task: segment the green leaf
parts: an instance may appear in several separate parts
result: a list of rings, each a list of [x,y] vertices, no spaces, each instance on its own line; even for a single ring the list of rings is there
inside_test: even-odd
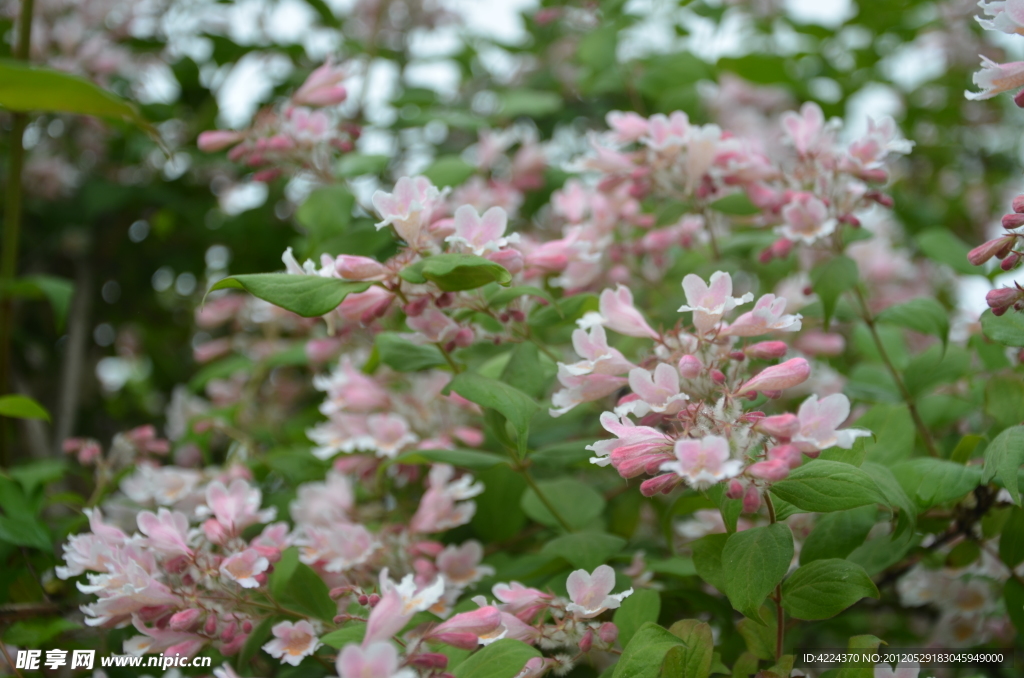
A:
[[[531,342],[522,342],[515,346],[511,353],[510,358],[500,376],[500,381],[520,390],[533,398],[541,398],[546,395],[549,385],[556,376],[557,368],[553,361],[545,356],[542,358],[538,346]]]
[[[860,468],[840,462],[817,459],[793,470],[787,478],[772,485],[771,492],[786,501],[805,511],[823,513],[850,509],[877,503],[886,503],[884,497],[870,476]]]
[[[695,619],[684,619],[674,623],[669,630],[683,641],[684,646],[670,650],[669,654],[673,657],[666,656],[666,666],[671,662],[676,675],[682,678],[707,678],[710,674],[714,657],[714,646],[712,630],[709,624]]]
[[[444,393],[455,392],[468,400],[486,408],[492,409],[504,416],[516,431],[521,455],[525,450],[531,419],[539,406],[534,400],[521,391],[507,384],[470,372],[463,372],[455,377],[445,388]]]
[[[589,311],[597,311],[599,307],[599,301],[597,296],[592,294],[579,294],[557,300],[557,305],[536,308],[531,314],[528,320],[529,325],[537,330],[564,322],[573,323]]]
[[[934,389],[936,385],[953,382],[970,374],[971,364],[971,357],[968,351],[958,346],[949,347],[944,353],[941,346],[935,345],[912,359],[904,371],[904,382],[908,391],[915,397],[921,396]]]
[[[862,567],[839,557],[813,561],[800,567],[784,582],[782,589],[783,608],[792,616],[804,620],[820,620],[832,617],[865,597],[879,598],[878,590]]]
[[[618,640],[623,647],[627,646],[635,634],[647,622],[657,622],[661,608],[661,599],[659,593],[652,589],[639,589],[623,600],[620,607],[614,611],[613,620],[619,631]]]
[[[926,458],[916,458],[893,466],[891,470],[907,494],[914,499],[920,508],[924,510],[936,505],[958,500],[971,491],[981,483],[982,470],[974,466],[966,466],[942,459]]]
[[[354,196],[342,185],[320,187],[313,191],[296,211],[295,216],[298,222],[312,235],[322,238],[345,233],[352,219],[352,212],[355,202]]]
[[[987,483],[994,478],[998,478],[1000,482],[1009,492],[1015,504],[1020,506],[1021,502],[1018,475],[1018,471],[1024,463],[1024,426],[1016,426],[1003,430],[986,448],[984,454],[983,481]]]
[[[1016,568],[1024,559],[1024,510],[1019,507],[1013,507],[1009,517],[1003,527],[1000,538],[999,547],[999,555],[1001,560],[1012,569]]]
[[[939,337],[945,347],[948,340],[949,326],[949,313],[939,302],[931,297],[915,299],[889,307],[880,313],[877,318],[879,322],[892,324],[921,333]]]
[[[900,537],[906,532],[912,533],[917,521],[917,509],[916,505],[905,492],[895,476],[890,469],[882,465],[871,462],[865,462],[861,467],[872,479],[881,492],[890,506],[899,510],[897,526],[893,535],[894,539]]]
[[[47,410],[41,406],[38,402],[28,396],[20,395],[6,395],[0,397],[0,415],[13,418],[28,419],[41,419],[49,422],[51,418]]]
[[[571,529],[578,530],[584,528],[603,512],[605,501],[602,495],[589,485],[574,479],[565,478],[556,480],[538,481],[537,486],[559,514],[568,524]],[[532,489],[527,489],[521,500],[521,506],[526,515],[538,522],[552,528],[560,528],[560,524]]]
[[[829,329],[830,322],[840,295],[858,284],[858,271],[856,263],[844,254],[829,260],[813,269],[810,276],[812,288],[818,295],[822,303],[825,330]]]
[[[882,403],[874,406],[855,422],[855,427],[871,430],[875,436],[858,438],[854,444],[854,450],[859,450],[863,452],[867,461],[889,464],[908,458],[913,455],[915,434],[913,421],[905,404],[894,404]]]
[[[461,449],[453,449],[423,450],[417,449],[405,453],[394,459],[391,463],[417,465],[439,463],[445,463],[454,466],[474,470],[490,468],[500,464],[508,464],[508,458],[503,456],[477,450]]]
[[[699,576],[712,586],[722,592],[726,592],[726,580],[722,566],[722,554],[726,543],[730,535],[726,534],[710,534],[690,544],[693,554],[694,566]]]
[[[555,92],[519,88],[502,92],[499,97],[501,105],[500,112],[500,117],[509,118],[523,116],[534,118],[542,117],[558,111],[563,107],[563,98]]]
[[[781,522],[765,526],[757,527],[730,535],[722,551],[721,562],[727,595],[734,608],[755,621],[761,621],[759,611],[763,602],[785,575],[793,558],[793,538],[789,527]]]
[[[455,678],[513,678],[521,671],[530,659],[541,656],[539,651],[524,642],[507,638],[496,641],[471,655],[463,662],[454,668],[452,672]]]
[[[417,344],[408,339],[411,335],[393,332],[381,332],[374,340],[375,350],[380,361],[399,372],[411,372],[420,371],[448,364],[442,353],[436,346],[429,344]]]
[[[279,583],[275,598],[281,605],[287,609],[319,618],[326,621],[331,621],[338,612],[337,605],[330,597],[327,585],[322,578],[308,566],[302,563],[296,563],[290,575],[283,584]]]
[[[652,622],[647,622],[637,630],[623,652],[612,674],[613,678],[651,678],[658,675],[666,654],[674,647],[682,645],[682,641],[666,629]]]
[[[349,294],[363,292],[372,285],[367,282],[356,282],[314,275],[276,274],[256,274],[229,276],[215,283],[209,291],[232,288],[245,290],[257,297],[306,318],[322,316],[335,309]]]
[[[475,532],[482,538],[492,542],[499,542],[513,537],[519,533],[527,522],[527,517],[520,505],[522,496],[526,488],[526,483],[522,476],[504,464],[474,473],[475,477],[484,485],[484,492],[475,498],[477,509],[472,519],[471,524]]]
[[[744,640],[748,651],[759,659],[770,660],[774,657],[777,623],[773,606],[763,605],[759,613],[762,621],[758,623],[748,618],[743,619],[737,623],[737,629]]]
[[[329,633],[321,637],[320,641],[325,644],[336,649],[340,649],[350,643],[361,643],[365,635],[367,624],[364,622],[348,622],[345,626]]]
[[[26,495],[32,495],[37,488],[56,481],[68,474],[68,463],[62,459],[43,459],[25,464],[9,468],[8,473],[10,477],[18,481],[25,490]]]
[[[457,186],[463,183],[476,172],[476,168],[455,155],[440,156],[428,167],[421,174],[426,177],[436,186],[440,188]]]
[[[514,286],[506,288],[500,288],[488,297],[488,306],[491,308],[499,308],[504,306],[510,302],[525,296],[530,296],[542,298],[557,309],[557,302],[553,296],[548,292],[540,288],[532,286]]]
[[[985,400],[984,411],[995,420],[1001,429],[1018,424],[1024,421],[1024,383],[1019,376],[1006,376],[996,375],[987,379],[985,385]],[[975,437],[979,442],[982,438]]]
[[[979,275],[981,269],[972,265],[967,259],[967,255],[971,248],[951,232],[949,230],[936,228],[928,230],[917,236],[917,242],[920,248],[929,258],[949,266],[959,273],[966,275]]]
[[[982,331],[989,339],[1008,346],[1017,347],[1024,347],[1024,314],[1013,310],[1007,312],[1000,316],[995,316],[990,309],[986,309],[981,316]]]
[[[51,537],[46,527],[33,515],[20,515],[18,516],[0,516],[0,541],[17,546],[32,547],[48,553],[52,551],[53,546]]]
[[[513,277],[504,267],[483,257],[470,254],[458,254],[450,253],[431,256],[421,260],[401,270],[399,274],[404,280],[416,284],[422,284],[428,281],[435,283],[443,291],[461,291],[479,288],[493,282],[503,285],[508,285]]]
[[[563,535],[547,542],[542,549],[540,553],[562,557],[574,567],[592,571],[598,566],[607,562],[611,558],[619,553],[627,543],[623,538],[605,533],[588,531]]]
[[[806,564],[818,559],[844,558],[864,542],[876,521],[876,510],[874,506],[864,506],[858,508],[835,512],[820,517],[815,524],[814,529],[805,541],[800,553],[800,564]]]
[[[343,156],[337,166],[337,175],[345,178],[379,174],[385,170],[390,160],[390,155],[367,155],[351,153]]]
[[[80,624],[63,617],[47,617],[19,620],[6,629],[3,635],[3,642],[25,648],[37,648],[47,645],[52,645],[52,641],[64,632],[81,628]]]
[[[54,276],[42,275],[23,276],[15,280],[6,288],[6,294],[15,297],[33,299],[45,298],[50,304],[53,311],[56,329],[62,332],[74,293],[74,283],[70,280]]]
[[[41,111],[79,114],[126,121],[151,131],[151,126],[141,116],[134,105],[80,77],[40,66],[34,66],[8,59],[0,59],[0,107],[17,112]]]
[[[753,204],[748,196],[745,192],[736,192],[716,200],[708,205],[709,208],[728,215],[741,216],[748,216],[759,213],[761,210]]]
[[[1015,578],[1010,577],[1006,582],[1004,588],[1004,600],[1008,615],[1017,630],[1018,636],[1024,636],[1024,585]]]

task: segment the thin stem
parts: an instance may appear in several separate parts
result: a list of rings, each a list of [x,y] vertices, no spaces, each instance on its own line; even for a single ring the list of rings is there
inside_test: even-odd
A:
[[[520,472],[526,481],[528,485],[533,491],[541,502],[557,521],[565,531],[570,532],[575,531],[566,520],[553,505],[536,483],[526,467],[519,467]]]
[[[437,342],[434,345],[439,349],[448,364],[456,375],[462,372],[462,368],[454,361],[450,354],[441,343]]]
[[[935,457],[939,456],[930,432],[921,417],[913,397],[907,388],[902,378],[892,362],[877,331],[876,323],[862,291],[859,286],[855,285],[853,289],[861,307],[861,315],[868,328],[880,357],[896,384],[907,407],[916,428],[930,456]]]
[[[776,604],[776,621],[777,625],[776,634],[775,660],[779,661],[782,655],[783,651],[785,627],[785,613],[782,604],[782,591],[781,582],[776,587],[775,591],[772,597]],[[772,501],[769,492],[765,491],[763,495],[768,511],[770,523],[773,524],[777,522],[776,512]]]
[[[5,222],[3,240],[3,250],[0,254],[0,350],[0,393],[7,393],[9,389],[11,361],[11,344],[14,324],[12,299],[7,294],[17,272],[17,259],[22,217],[22,170],[24,162],[23,136],[28,124],[28,116],[23,113],[16,113],[13,117],[10,158],[8,168]],[[18,60],[26,61],[29,55],[32,17],[34,10],[34,0],[22,0],[17,41],[13,51],[13,57]],[[9,464],[6,424],[0,442],[0,464]]]
[[[4,657],[9,667],[13,670],[15,675],[18,678],[23,678],[22,674],[11,657],[8,651],[6,643],[0,642],[0,651],[2,651]]]

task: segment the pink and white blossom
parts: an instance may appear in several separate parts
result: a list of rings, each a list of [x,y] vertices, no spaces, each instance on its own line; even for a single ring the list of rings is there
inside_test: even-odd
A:
[[[732,297],[733,286],[731,276],[722,270],[711,274],[708,285],[696,274],[689,274],[684,277],[682,284],[686,297],[687,303],[679,308],[678,312],[692,311],[694,324],[700,334],[705,334],[709,332],[722,320],[723,316],[737,306],[753,300],[753,294],[748,292],[740,297]]]
[[[463,247],[479,256],[502,249],[519,240],[519,235],[515,233],[505,237],[508,218],[507,213],[501,207],[491,207],[482,216],[470,205],[463,205],[456,210],[454,216],[454,233],[445,238],[446,242]]]
[[[287,621],[276,624],[271,628],[273,639],[262,646],[264,650],[273,657],[293,666],[298,666],[305,657],[311,655],[321,644],[318,639],[316,631],[308,621],[303,620],[294,623]]]
[[[699,439],[681,439],[676,441],[674,448],[675,460],[663,463],[660,468],[663,471],[674,473],[683,479],[692,487],[699,489],[705,489],[717,483],[737,475],[742,471],[743,465],[739,460],[731,459],[729,441],[721,436],[712,435]]]
[[[567,579],[566,586],[571,602],[566,606],[566,610],[578,619],[589,619],[597,616],[606,610],[619,608],[624,599],[633,593],[632,587],[618,594],[611,593],[615,586],[615,572],[609,565],[600,565],[591,573],[581,569],[571,573]]]
[[[267,571],[269,567],[269,561],[254,549],[247,549],[230,556],[223,561],[219,569],[222,576],[234,581],[244,588],[255,588],[261,585],[257,577]]]
[[[382,641],[363,646],[356,644],[347,644],[338,655],[336,662],[336,668],[340,678],[416,678],[417,674],[412,668],[401,668],[401,661],[398,651],[390,642]]]
[[[766,294],[759,298],[752,310],[741,315],[722,332],[728,336],[751,337],[774,331],[796,332],[800,330],[802,326],[800,314],[786,314],[786,300],[773,294]]]
[[[859,429],[837,430],[847,419],[850,413],[850,403],[846,396],[839,392],[820,399],[814,394],[801,404],[797,414],[800,424],[800,432],[793,436],[793,443],[803,451],[824,450],[834,446],[849,450],[856,438],[872,435],[870,431]]]

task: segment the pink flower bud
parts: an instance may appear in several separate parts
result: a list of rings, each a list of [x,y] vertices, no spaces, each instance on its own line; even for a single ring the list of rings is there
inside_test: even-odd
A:
[[[198,148],[204,152],[216,152],[240,142],[244,139],[244,134],[236,131],[223,130],[203,131],[199,136],[197,142]]]
[[[218,544],[223,543],[229,536],[222,525],[215,519],[212,518],[205,521],[202,525],[202,529],[209,541]]]
[[[619,632],[617,626],[611,622],[605,622],[598,628],[598,635],[602,642],[608,645],[612,644],[617,640]]]
[[[334,338],[315,338],[308,341],[305,346],[305,353],[310,362],[317,364],[322,364],[328,362],[337,354],[341,347],[340,342]]]
[[[679,361],[678,366],[678,370],[681,377],[685,379],[693,379],[699,377],[703,369],[703,366],[699,359],[692,355],[684,355]]]
[[[463,348],[470,346],[473,342],[474,338],[474,331],[468,327],[462,327],[457,333],[455,337],[454,342],[458,347]]]
[[[485,258],[502,266],[512,274],[514,275],[522,271],[524,264],[524,259],[522,253],[512,247],[485,254]]]
[[[261,183],[268,183],[279,177],[283,172],[279,169],[268,169],[257,172],[252,175],[252,180]]]
[[[650,497],[660,493],[668,493],[678,485],[681,481],[680,477],[673,473],[667,473],[647,480],[641,483],[640,490],[643,496]]]
[[[172,615],[168,623],[171,630],[182,632],[191,630],[203,613],[201,609],[191,608],[176,613]]]
[[[338,255],[335,260],[335,269],[342,278],[349,280],[382,280],[387,276],[388,270],[384,265],[372,258],[352,255]]]
[[[1020,213],[1024,213],[1024,193],[1015,197],[1012,202],[1012,208],[1014,212]]]
[[[804,353],[811,355],[838,356],[844,352],[846,344],[843,335],[836,333],[827,333],[815,330],[811,330],[800,335],[796,340],[795,344],[798,349]]]
[[[760,492],[756,486],[750,483],[747,487],[743,496],[742,509],[744,513],[752,514],[757,512],[760,506],[761,500],[761,496]]]
[[[740,396],[756,392],[779,391],[796,386],[807,380],[810,374],[810,365],[804,358],[793,358],[783,363],[766,368],[750,379],[737,389],[735,395]]]
[[[967,256],[969,262],[973,265],[977,266],[985,263],[994,257],[1001,259],[1011,252],[1016,240],[1016,236],[1011,234],[1003,236],[989,241],[971,250]],[[1011,215],[1024,218],[1024,214]]]
[[[231,641],[235,636],[237,632],[237,623],[232,621],[223,629],[220,635],[221,640],[226,643]]]
[[[784,479],[789,473],[789,465],[782,459],[772,459],[764,461],[758,462],[752,465],[747,468],[747,473],[752,476],[770,481],[778,481]]]
[[[245,620],[241,627],[243,633],[248,634],[252,632],[253,626],[252,622],[249,620]]]
[[[215,614],[210,614],[207,618],[204,627],[204,631],[206,634],[211,636],[215,634],[217,629],[217,618]]]
[[[798,467],[802,462],[802,455],[799,449],[795,445],[787,444],[772,447],[767,454],[770,460],[778,459],[784,462],[790,469]]]
[[[986,301],[995,316],[1001,316],[1015,304],[1022,299],[1022,291],[1018,288],[1005,287],[991,290],[986,296]]]
[[[747,346],[744,350],[747,355],[753,358],[760,359],[775,359],[783,357],[787,350],[787,345],[781,341],[764,341]]]
[[[223,644],[220,649],[221,654],[228,656],[232,656],[238,653],[244,645],[249,636],[243,634],[239,634],[229,643]]]
[[[1021,108],[1024,108],[1024,90],[1020,91],[1013,98],[1014,104]]]
[[[445,669],[449,662],[448,657],[443,654],[437,653],[420,653],[408,658],[408,663],[419,668],[441,670]]]
[[[1007,214],[1002,217],[1002,224],[1004,228],[1009,230],[1024,226],[1024,214],[1018,213],[1010,213],[1012,214]]]
[[[443,633],[432,635],[431,639],[435,641],[444,643],[460,649],[469,650],[476,649],[479,644],[479,639],[476,634],[468,632],[451,632],[449,633]]]
[[[724,373],[717,369],[711,369],[709,374],[713,382],[717,384],[722,384],[726,381],[726,377]]]
[[[734,351],[729,354],[730,359],[738,361],[743,361],[746,357],[745,353],[741,351]]]
[[[801,424],[799,419],[796,415],[789,413],[771,416],[759,421],[754,427],[757,431],[779,439],[789,439],[799,433]]]
[[[1004,258],[1000,265],[1000,268],[1005,271],[1010,271],[1018,265],[1021,259],[1021,254],[1015,252]]]
[[[592,630],[587,630],[581,639],[578,644],[579,650],[584,653],[589,652],[593,644],[594,634]]]
[[[727,487],[726,496],[730,499],[738,499],[744,494],[745,488],[742,482],[736,479],[729,480]]]

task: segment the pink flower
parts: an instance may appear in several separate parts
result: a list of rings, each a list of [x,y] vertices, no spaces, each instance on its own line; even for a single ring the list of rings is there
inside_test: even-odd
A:
[[[802,326],[800,314],[790,315],[785,313],[787,303],[785,299],[771,294],[766,294],[759,298],[752,311],[742,314],[724,330],[723,334],[731,336],[750,337],[767,333],[771,331],[799,331]]]
[[[291,98],[294,104],[317,107],[332,106],[342,103],[346,97],[346,89],[339,84],[345,79],[345,71],[328,60],[328,61],[313,71],[307,79],[294,93]]]
[[[718,482],[738,475],[742,469],[742,462],[730,458],[729,442],[724,437],[711,435],[698,440],[690,439],[681,439],[676,441],[674,448],[676,460],[664,463],[659,467],[663,471],[674,473],[685,480],[696,489],[703,490]]]
[[[784,390],[800,384],[807,380],[810,374],[810,366],[804,358],[793,358],[783,363],[768,367],[747,381],[736,390],[735,395],[741,396],[761,391],[771,392]]]
[[[364,292],[349,294],[336,309],[341,317],[351,322],[367,325],[385,313],[395,299],[395,294],[380,286],[372,286]]]
[[[657,114],[650,116],[648,123],[648,133],[642,140],[650,147],[656,150],[663,150],[675,147],[682,147],[686,143],[690,130],[690,124],[687,114],[681,111],[677,111],[668,116]]]
[[[965,91],[965,97],[970,100],[980,100],[992,98],[999,94],[1024,87],[1024,62],[1012,62],[1004,64],[997,63],[982,55],[982,69],[974,74],[973,81],[983,91],[975,92]]]
[[[505,629],[502,624],[502,614],[495,606],[484,606],[474,610],[458,614],[432,629],[425,635],[426,639],[445,643],[463,649],[473,650],[480,644],[488,644],[505,636]]]
[[[88,570],[95,572],[106,572],[114,556],[116,549],[127,541],[127,535],[118,528],[103,523],[102,514],[98,508],[87,508],[82,511],[88,517],[91,532],[69,536],[63,547],[65,566],[55,567],[55,573],[61,579],[67,579],[79,575]]]
[[[580,404],[604,398],[628,383],[625,377],[595,373],[577,376],[572,374],[566,365],[559,363],[558,372],[558,379],[563,388],[552,395],[552,408],[548,410],[551,417],[558,417]]]
[[[149,538],[145,541],[149,547],[165,556],[186,555],[192,555],[193,551],[188,545],[188,518],[182,513],[161,508],[157,515],[145,510],[137,515],[137,523],[140,531]]]
[[[428,490],[421,499],[420,504],[409,524],[410,531],[422,534],[440,532],[469,522],[476,511],[475,502],[467,501],[483,492],[484,488],[482,484],[476,483],[471,475],[464,475],[457,480],[452,481],[456,469],[446,464],[435,464],[431,469],[428,479]]]
[[[451,585],[465,587],[475,583],[484,577],[494,574],[494,568],[480,564],[484,554],[482,545],[477,540],[469,540],[460,546],[448,545],[436,558],[436,566],[447,582]]]
[[[244,588],[257,588],[260,584],[256,577],[269,569],[269,561],[254,549],[246,549],[227,558],[221,563],[220,570],[221,575],[236,582]]]
[[[629,373],[629,385],[638,398],[617,407],[615,411],[617,415],[622,416],[628,413],[641,417],[651,412],[670,415],[679,412],[690,397],[686,394],[680,392],[680,377],[675,367],[666,363],[659,363],[653,373],[642,368],[634,368]]]
[[[333,524],[350,522],[350,512],[355,504],[351,480],[344,474],[331,470],[327,474],[324,482],[303,483],[298,487],[296,500],[292,501],[289,508],[292,519],[297,523],[309,525],[318,525],[327,527]]]
[[[378,229],[391,224],[400,237],[413,249],[419,249],[425,246],[428,235],[425,230],[434,211],[441,205],[442,193],[425,177],[404,177],[398,180],[391,194],[378,190],[372,196],[371,201],[383,220],[376,225]]]
[[[569,375],[580,376],[593,373],[607,375],[620,375],[627,372],[634,367],[617,349],[608,346],[606,333],[602,325],[594,325],[590,330],[589,335],[584,329],[575,329],[572,335],[572,341],[575,352],[584,360],[568,365],[561,365]]]
[[[416,338],[423,342],[439,343],[443,345],[455,340],[461,328],[456,322],[438,308],[431,306],[418,315],[406,318],[406,324],[419,333]]]
[[[591,463],[601,466],[613,465],[620,474],[627,478],[639,475],[649,468],[659,469],[662,462],[671,459],[672,439],[655,428],[644,426],[637,426],[627,417],[620,417],[610,412],[604,412],[599,419],[605,429],[617,437],[612,440],[598,441],[586,447],[597,455],[590,459]]]
[[[803,402],[798,411],[800,430],[793,438],[794,444],[802,451],[824,450],[834,446],[849,450],[857,437],[871,436],[871,432],[863,429],[853,429],[837,430],[850,415],[850,404],[846,396],[838,392],[819,400],[817,395],[813,395]]]
[[[430,584],[421,588],[417,587],[413,575],[406,575],[399,584],[388,578],[388,571],[385,567],[380,574],[381,599],[372,610],[369,616],[363,642],[364,648],[378,641],[389,639],[404,628],[413,615],[429,609],[439,601],[444,593],[445,585],[443,578],[439,577]]]
[[[580,321],[582,327],[599,322],[614,331],[627,336],[656,338],[660,336],[647,322],[635,307],[631,291],[620,283],[615,290],[606,289],[600,294],[599,305],[600,320],[593,316],[589,321],[586,317]]]
[[[462,246],[479,256],[489,252],[494,252],[506,247],[511,243],[518,241],[519,236],[516,232],[506,238],[507,218],[505,210],[500,207],[491,207],[481,217],[472,205],[463,205],[456,210],[454,216],[454,233],[445,238],[446,242]]]
[[[782,116],[782,124],[794,147],[800,155],[814,154],[822,150],[831,141],[830,134],[830,125],[826,124],[823,112],[819,106],[811,101],[803,104],[799,114],[792,111],[786,111]]]
[[[994,315],[999,316],[1005,314],[1008,310],[1024,300],[1024,291],[1017,287],[1004,287],[989,291],[986,295],[986,302],[992,311]]]
[[[619,143],[630,143],[638,141],[648,133],[648,121],[637,113],[630,111],[625,112],[617,111],[611,111],[606,116],[606,121],[613,134],[613,139]]]
[[[833,233],[838,223],[834,218],[829,217],[826,205],[819,199],[811,193],[797,193],[793,198],[782,210],[784,224],[776,228],[776,232],[789,240],[797,240],[810,244]]]
[[[315,629],[308,621],[302,620],[296,623],[288,622],[281,622],[273,626],[272,631],[274,639],[264,645],[262,649],[275,658],[279,658],[283,662],[297,667],[304,657],[311,655],[320,646]]]
[[[184,656],[193,656],[206,644],[207,640],[192,633],[175,631],[168,628],[149,627],[135,617],[132,621],[134,627],[143,634],[124,641],[123,650],[126,654],[138,656],[148,653],[161,653],[172,654],[179,653]]]
[[[1009,34],[1024,35],[1024,4],[1019,0],[996,0],[988,2],[982,0],[979,5],[987,15],[994,18],[990,20],[977,18],[980,25],[985,29],[999,31]]]
[[[300,549],[300,561],[308,565],[317,565],[327,572],[336,573],[346,572],[368,561],[381,545],[365,527],[360,525],[342,523],[325,527],[317,526],[302,526],[294,542]]]
[[[753,295],[749,292],[738,298],[732,296],[732,281],[729,273],[718,271],[712,274],[708,285],[696,274],[689,274],[684,277],[682,284],[688,304],[679,307],[678,312],[693,311],[693,323],[701,335],[711,331],[724,315],[739,305],[753,300]]]
[[[253,488],[243,479],[237,478],[227,487],[217,480],[206,487],[206,506],[199,507],[196,512],[200,517],[211,516],[230,534],[236,534],[250,525],[272,521],[276,515],[276,509],[272,507],[261,511],[262,492],[257,488]]]
[[[388,392],[373,378],[354,365],[350,354],[342,358],[340,365],[329,375],[318,375],[313,377],[313,384],[316,389],[326,392],[327,398],[320,408],[321,413],[329,416],[340,411],[360,413],[387,408],[391,404]]]
[[[755,430],[778,439],[790,439],[799,433],[801,425],[799,418],[791,413],[784,414],[767,417],[757,422],[754,427]]]
[[[540,610],[545,609],[553,596],[549,594],[534,588],[527,587],[515,581],[505,584],[501,583],[492,586],[492,592],[496,599],[502,603],[502,610],[525,622],[531,621]]]
[[[407,668],[400,668],[401,663],[398,652],[390,642],[383,641],[372,643],[363,647],[356,644],[347,644],[339,654],[336,661],[336,668],[340,678],[416,678],[417,674],[414,670]]]
[[[632,588],[618,594],[610,594],[615,586],[615,571],[607,565],[600,565],[591,574],[582,569],[572,572],[569,576],[566,583],[567,591],[572,602],[566,606],[566,611],[572,613],[576,619],[586,619],[594,617],[609,609],[615,609],[619,607],[622,601],[634,592]]]

